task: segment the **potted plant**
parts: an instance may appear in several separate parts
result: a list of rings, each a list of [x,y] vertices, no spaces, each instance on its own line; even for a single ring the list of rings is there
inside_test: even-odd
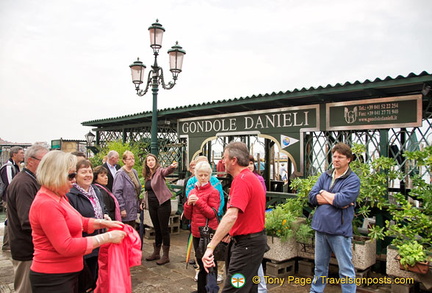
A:
[[[427,256],[424,247],[415,240],[410,242],[400,245],[398,251],[399,256],[398,258],[400,265],[400,269],[403,269],[417,273],[424,274],[428,272],[429,268],[429,264]]]
[[[372,239],[378,239],[383,240],[385,236],[384,232],[385,228],[384,223],[372,225],[373,226],[363,227],[365,219],[376,216],[389,208],[389,198],[388,187],[394,180],[402,178],[402,174],[394,168],[396,163],[392,158],[384,157],[379,157],[368,163],[362,161],[362,159],[366,151],[365,145],[359,144],[353,144],[352,151],[356,159],[350,164],[350,168],[357,174],[361,182],[360,192],[356,202],[356,213],[353,222],[353,227],[355,235],[367,234]]]
[[[392,244],[396,249],[397,257],[399,259],[400,267],[405,270],[410,270],[417,266],[416,263],[427,262],[431,260],[432,250],[432,185],[424,180],[423,175],[428,172],[430,176],[432,165],[432,145],[420,151],[408,152],[404,154],[409,160],[414,160],[413,165],[424,170],[412,176],[412,187],[407,196],[399,193],[393,195],[394,201],[389,208],[391,220],[386,221],[387,230],[385,235],[393,237]],[[392,274],[399,276],[397,271],[387,266],[388,270],[392,270]],[[387,259],[388,263],[393,261]],[[429,270],[429,265],[425,270]]]
[[[279,205],[270,211],[266,212],[266,218],[265,225],[268,239],[267,243],[271,249],[265,253],[264,257],[273,261],[279,262],[293,258],[297,256],[297,246],[294,237],[294,232],[296,228],[298,215],[289,209],[290,205],[286,203]]]
[[[263,256],[266,258],[277,262],[297,257],[298,253],[298,245],[296,241],[297,234],[306,232],[311,233],[310,239],[313,237],[313,232],[309,223],[306,225],[306,218],[303,213],[305,208],[308,208],[308,194],[318,177],[315,175],[305,179],[295,178],[290,187],[297,191],[297,197],[287,199],[285,203],[277,206],[266,213],[266,221],[265,226],[268,237],[268,243],[270,250]]]

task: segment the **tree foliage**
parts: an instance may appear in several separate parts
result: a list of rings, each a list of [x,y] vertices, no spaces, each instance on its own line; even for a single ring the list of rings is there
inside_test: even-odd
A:
[[[142,168],[145,157],[149,152],[148,149],[148,143],[141,142],[125,143],[121,141],[117,140],[118,141],[112,141],[107,143],[106,147],[100,149],[98,153],[94,157],[89,159],[94,167],[103,164],[103,160],[107,155],[109,151],[114,150],[118,152],[120,158],[119,163],[120,167],[124,165],[122,159],[123,153],[128,150],[134,154],[135,159],[135,163],[134,167],[137,171],[139,176],[143,175],[142,174]]]

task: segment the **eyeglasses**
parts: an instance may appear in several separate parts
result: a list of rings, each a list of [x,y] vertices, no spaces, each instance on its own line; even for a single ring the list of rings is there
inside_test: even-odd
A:
[[[40,161],[42,160],[33,156],[29,156],[32,158],[36,160]]]
[[[77,173],[69,173],[68,176],[68,180],[71,181],[76,177]]]

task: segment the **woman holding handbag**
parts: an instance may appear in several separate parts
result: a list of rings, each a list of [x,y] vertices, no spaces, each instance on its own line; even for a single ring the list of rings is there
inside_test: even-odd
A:
[[[195,292],[202,293],[206,292],[205,286],[206,286],[207,273],[204,268],[201,258],[204,251],[200,251],[199,245],[201,236],[199,227],[207,226],[215,231],[218,225],[217,211],[220,204],[220,197],[219,193],[209,182],[212,171],[211,167],[208,162],[199,162],[195,168],[195,175],[198,180],[194,188],[190,193],[187,200],[184,205],[184,215],[186,218],[191,220],[191,230],[193,237],[193,242],[197,260],[200,270],[198,276],[198,280],[197,284],[198,290]],[[216,273],[217,276],[217,267],[215,267]]]

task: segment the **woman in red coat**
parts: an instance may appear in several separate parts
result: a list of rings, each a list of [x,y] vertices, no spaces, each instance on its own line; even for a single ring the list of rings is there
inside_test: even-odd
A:
[[[193,237],[194,250],[198,252],[198,248],[200,236],[199,227],[205,226],[208,219],[208,226],[216,231],[218,225],[217,210],[219,209],[220,201],[220,197],[219,193],[209,182],[212,173],[212,169],[208,162],[199,162],[195,168],[195,175],[198,181],[194,189],[190,193],[187,201],[184,205],[184,215],[186,218],[191,220],[191,230]],[[201,258],[196,257],[200,270],[198,276],[198,293],[207,292],[205,288],[207,274],[204,268]],[[217,275],[217,266],[215,269]]]

